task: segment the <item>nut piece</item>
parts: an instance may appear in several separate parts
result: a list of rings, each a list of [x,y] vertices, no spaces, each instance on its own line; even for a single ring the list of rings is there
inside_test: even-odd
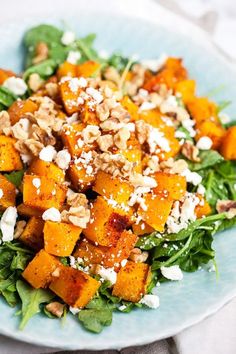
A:
[[[62,304],[58,302],[52,302],[47,305],[46,306],[46,310],[52,314],[53,315],[59,318],[61,318],[63,314],[65,306],[65,305]]]
[[[129,255],[129,259],[135,262],[136,263],[143,263],[147,260],[148,256],[148,252],[144,251],[139,250],[141,249],[135,248],[131,251],[130,257]]]
[[[40,78],[39,74],[35,73],[34,73],[30,75],[28,82],[29,88],[34,92],[38,91],[42,85],[43,84],[43,80]]]
[[[83,130],[81,134],[83,138],[84,142],[90,144],[96,141],[101,134],[101,133],[98,126],[94,125],[86,125],[88,126],[84,129]]]
[[[195,146],[194,145],[191,141],[186,141],[183,145],[181,151],[184,156],[189,160],[195,162],[199,162],[201,161],[199,155],[199,149]]]
[[[36,47],[35,51],[36,55],[33,60],[33,64],[37,64],[48,58],[48,52],[49,52],[47,44],[44,42],[39,42]]]
[[[126,149],[127,147],[127,141],[129,140],[130,136],[130,131],[125,127],[123,127],[115,134],[114,138],[114,142],[117,147],[122,150]]]
[[[7,111],[1,111],[0,114],[0,133],[2,133],[2,131],[5,135],[9,135],[10,133],[11,122],[10,121],[10,117]]]
[[[108,149],[112,146],[113,146],[113,139],[112,135],[108,134],[101,136],[97,139],[97,143],[101,151],[105,152],[109,150]]]
[[[228,212],[229,211],[236,210],[236,201],[228,200],[218,200],[216,205],[216,209],[218,213]]]
[[[21,220],[17,222],[16,225],[14,233],[14,239],[16,239],[20,237],[23,232],[26,225],[26,221],[22,220]]]

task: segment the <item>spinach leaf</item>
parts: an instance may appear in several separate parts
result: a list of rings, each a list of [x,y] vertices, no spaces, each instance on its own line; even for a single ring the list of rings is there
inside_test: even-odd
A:
[[[21,171],[14,171],[8,174],[4,174],[5,177],[13,184],[18,188],[21,184],[24,174],[25,171],[23,170],[19,170]]]
[[[190,170],[193,171],[199,171],[208,168],[217,164],[223,161],[224,161],[224,159],[217,151],[213,150],[208,150],[210,151],[201,151],[199,154],[199,156],[201,160],[200,162],[194,162],[187,160],[188,165]]]
[[[45,79],[53,74],[56,69],[57,65],[56,61],[52,59],[48,59],[36,65],[34,65],[30,67],[24,72],[23,79],[26,81],[32,73],[37,73],[40,77],[45,78]]]
[[[22,329],[26,326],[27,322],[36,314],[40,312],[40,305],[44,303],[46,303],[53,299],[55,296],[54,294],[47,290],[41,289],[34,289],[23,281],[19,279],[16,283],[16,287],[22,303],[21,315],[22,317],[19,328]]]
[[[52,43],[56,42],[60,42],[63,32],[57,28],[51,25],[45,24],[41,24],[41,25],[34,27],[30,29],[25,33],[24,39],[24,43],[28,49],[30,47],[35,47],[36,44],[40,42],[44,42],[50,45]]]
[[[96,37],[96,35],[94,34],[90,34],[83,38],[81,38],[76,40],[76,44],[81,53],[82,57],[82,60],[80,61],[91,60],[96,61],[100,61],[99,56],[95,49],[93,47],[94,41]]]
[[[120,54],[116,53],[118,54],[113,54],[108,60],[108,64],[109,66],[113,66],[115,68],[120,72],[123,72],[127,65],[129,61],[129,59],[125,57],[124,57]]]
[[[139,238],[138,243],[137,241],[136,247],[138,247],[143,250],[149,250],[161,244],[164,240],[164,236],[157,232],[154,232],[148,235],[145,235]]]
[[[6,88],[2,86],[0,86],[0,103],[1,107],[5,109],[11,106],[13,103],[17,98],[18,97],[11,92],[11,91]]]

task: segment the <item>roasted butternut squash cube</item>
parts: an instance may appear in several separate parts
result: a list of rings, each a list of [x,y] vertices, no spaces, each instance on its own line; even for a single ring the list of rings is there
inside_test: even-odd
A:
[[[37,176],[25,175],[23,182],[23,201],[25,205],[43,210],[49,209],[49,208],[53,207],[57,209],[61,208],[66,197],[67,188],[63,185],[56,183],[55,180],[42,176]]]
[[[62,63],[59,67],[57,71],[57,76],[59,80],[63,77],[76,77],[77,73],[77,65],[66,61],[67,62]]]
[[[203,136],[208,136],[212,141],[213,142],[212,147],[214,149],[218,149],[220,148],[224,137],[226,132],[224,128],[221,125],[211,121],[202,121],[201,123],[197,125],[197,131],[196,140],[198,140]]]
[[[23,232],[19,238],[19,240],[29,247],[38,251],[44,247],[43,234],[44,221],[40,218],[34,216],[29,219]]]
[[[69,168],[68,170],[68,174],[71,181],[75,189],[81,192],[83,192],[87,190],[87,189],[91,187],[95,180],[96,176],[83,166],[82,163],[72,163]]]
[[[0,174],[0,211],[2,211],[6,209],[10,206],[15,206],[16,193],[16,189],[15,187],[11,182],[7,180],[7,178]]]
[[[228,129],[222,141],[222,143],[220,147],[220,151],[224,158],[228,160],[236,160],[236,126],[233,126]]]
[[[65,109],[68,115],[69,114],[70,115],[79,111],[80,108],[80,104],[79,97],[82,91],[80,87],[77,85],[72,82],[74,81],[69,80],[65,80],[60,82],[59,87],[59,93]],[[75,78],[71,80],[77,80],[77,78]]]
[[[77,247],[73,255],[77,257],[83,258],[85,265],[98,264],[102,265],[106,267],[114,267],[119,270],[121,261],[128,258],[137,241],[137,236],[130,231],[125,230],[121,234],[119,239],[116,245],[111,247],[97,246],[88,241],[86,238],[81,241]]]
[[[142,120],[148,124],[155,128],[160,128],[165,126],[164,122],[161,117],[162,116],[159,110],[157,109],[153,109],[149,110],[144,110],[139,113],[139,119]]]
[[[82,229],[72,224],[60,222],[60,223],[50,221],[46,221],[44,227],[43,231],[44,235],[44,247],[47,253],[57,256],[62,257],[70,256],[80,236]]]
[[[141,149],[134,148],[130,147],[130,148],[128,147],[127,149],[119,151],[119,153],[123,155],[129,162],[134,163],[135,163],[134,170],[134,172],[138,173],[142,173],[142,153]]]
[[[106,200],[101,197],[98,197],[92,205],[90,222],[87,226],[83,231],[84,235],[91,241],[98,244],[98,245],[110,247],[116,245],[121,233],[126,229],[130,222],[129,217],[123,213],[122,213],[121,209],[114,209]]]
[[[187,108],[191,116],[196,122],[196,123],[200,123],[206,121],[211,121],[216,123],[220,122],[217,116],[217,108],[215,103],[210,101],[207,97],[195,97],[191,99],[193,100],[188,101],[187,104]]]
[[[147,287],[150,282],[151,278],[151,273],[149,265],[144,263],[137,263],[130,261],[128,261],[125,266],[120,269],[117,276],[117,280],[113,288],[112,295],[120,298],[127,301],[135,302],[139,302],[146,292]]]
[[[152,193],[145,195],[145,203],[147,210],[143,210],[140,206],[138,209],[138,215],[140,215],[145,222],[152,227],[157,231],[162,232],[164,229],[165,224],[170,213],[173,202],[173,201],[169,199],[164,196],[157,194],[150,194]]]
[[[158,148],[156,154],[159,158],[161,161],[166,160],[172,157],[175,157],[179,152],[181,147],[179,142],[178,139],[175,138],[175,129],[174,127],[165,125],[165,126],[160,128],[160,130],[164,133],[164,137],[167,139],[169,146],[169,151],[164,151],[162,150],[158,151]]]
[[[135,235],[141,236],[147,234],[149,234],[155,231],[154,228],[153,228],[143,221],[142,221],[137,224],[135,222],[132,226],[132,229]]]
[[[47,178],[55,180],[58,184],[64,182],[65,178],[65,174],[63,170],[58,167],[58,166],[51,162],[47,162],[42,160],[38,158],[38,159],[33,160],[28,169],[27,172],[29,174],[41,176],[45,176]]]
[[[15,149],[14,145],[16,141],[14,138],[9,137],[2,135],[0,135],[0,171],[4,171],[7,172],[16,170],[20,170],[24,167],[23,166],[21,161],[19,152]]]
[[[166,195],[170,198],[168,199],[178,200],[182,198],[186,192],[187,188],[186,178],[182,176],[160,172],[154,173],[154,177],[157,183],[157,188],[156,186],[153,190],[154,193],[168,194]]]
[[[208,215],[211,214],[212,211],[210,206],[209,204],[202,196],[198,195],[198,196],[200,200],[200,204],[196,206],[195,211],[195,215],[196,213],[197,218],[200,218]]]
[[[63,266],[60,271],[60,276],[54,278],[50,285],[50,289],[66,303],[70,306],[78,308],[82,308],[87,305],[89,301],[93,298],[100,286],[100,282],[94,279],[90,275],[86,274],[79,270],[69,267]]]
[[[181,94],[181,97],[184,104],[186,104],[190,101],[193,100],[195,94],[196,84],[194,80],[184,80],[176,83],[175,88],[175,93],[177,93]]]
[[[59,270],[62,265],[54,256],[48,254],[46,251],[42,249],[36,255],[33,259],[27,266],[23,272],[22,275],[25,280],[32,286],[37,289],[40,288],[44,288],[48,286],[52,280],[54,271]]]
[[[17,206],[17,210],[19,214],[25,217],[30,217],[34,216],[37,217],[41,217],[43,212],[43,211],[40,210],[36,208],[29,206],[26,205],[22,203]]]
[[[96,112],[86,104],[81,108],[79,116],[82,122],[86,125],[99,125],[100,123],[100,121],[96,114]]]
[[[107,199],[117,202],[118,204],[122,204],[127,205],[127,203],[132,193],[134,188],[129,183],[118,178],[114,178],[109,174],[102,171],[99,171],[97,174],[93,189],[96,192]]]
[[[19,120],[27,115],[27,113],[33,113],[38,110],[38,105],[30,99],[26,99],[28,100],[18,100],[13,103],[9,108],[8,111],[12,125],[16,124]]]
[[[82,77],[88,78],[89,77],[95,76],[99,71],[101,67],[101,64],[97,62],[93,61],[89,60],[91,61],[87,61],[81,64],[77,65],[77,76]]]
[[[6,79],[10,77],[15,76],[15,73],[9,70],[1,69],[0,67],[0,85],[2,85]]]
[[[139,112],[138,114],[139,107],[128,97],[130,96],[124,96],[120,102],[123,107],[127,110],[130,115],[131,119],[129,120],[134,121],[141,119],[139,117]]]

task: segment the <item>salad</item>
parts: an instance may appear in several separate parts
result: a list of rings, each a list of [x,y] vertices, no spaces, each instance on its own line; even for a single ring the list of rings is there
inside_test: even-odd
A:
[[[50,318],[65,318],[70,311],[86,329],[96,333],[112,323],[113,311],[127,312],[139,307],[159,308],[158,288],[166,281],[181,281],[185,272],[193,272],[203,267],[218,271],[212,244],[215,233],[236,225],[236,125],[221,111],[229,102],[216,103],[206,97],[196,95],[196,82],[189,76],[182,59],[164,56],[153,60],[142,60],[96,51],[93,46],[95,35],[79,38],[71,31],[63,31],[50,25],[40,25],[27,31],[24,37],[25,55],[25,70],[21,76],[5,69],[0,70],[0,294],[11,307],[16,306],[20,321],[20,328],[23,329],[31,317],[40,312]]]

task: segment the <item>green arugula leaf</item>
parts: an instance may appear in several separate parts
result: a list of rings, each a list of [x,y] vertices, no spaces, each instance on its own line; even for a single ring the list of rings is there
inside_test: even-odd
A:
[[[95,333],[99,333],[103,330],[104,326],[108,326],[111,325],[112,321],[112,311],[108,309],[86,309],[81,311],[80,311],[78,316],[79,320],[87,330],[88,330]]]
[[[201,160],[200,162],[194,162],[187,160],[186,161],[188,164],[190,170],[193,171],[198,171],[214,166],[219,163],[223,161],[224,161],[224,159],[217,151],[213,150],[208,150],[210,151],[201,151],[199,154],[199,156]]]
[[[34,289],[23,281],[19,279],[16,283],[16,287],[22,303],[21,315],[22,317],[19,328],[23,329],[31,318],[36,314],[40,312],[40,305],[44,303],[50,302],[55,296],[54,294],[47,290],[41,289]]]
[[[41,77],[46,79],[47,77],[51,76],[55,72],[57,65],[57,63],[52,59],[48,59],[36,65],[34,65],[30,67],[24,72],[23,79],[26,81],[32,73],[36,73]]]
[[[108,64],[109,66],[113,66],[115,68],[120,72],[123,72],[125,68],[126,68],[129,61],[129,59],[125,57],[124,58],[121,54],[117,53],[118,54],[113,54],[108,60]]]
[[[13,103],[17,98],[18,97],[11,92],[11,91],[6,88],[2,86],[0,86],[0,103],[1,107],[5,109],[11,106]]]
[[[13,184],[18,188],[20,187],[24,174],[25,171],[23,170],[19,170],[21,171],[14,171],[8,174],[4,174],[5,177]]]
[[[81,38],[76,40],[76,44],[80,51],[82,56],[82,61],[87,60],[100,61],[99,55],[93,47],[94,41],[96,37],[96,35],[94,34],[90,34],[83,38]]]

